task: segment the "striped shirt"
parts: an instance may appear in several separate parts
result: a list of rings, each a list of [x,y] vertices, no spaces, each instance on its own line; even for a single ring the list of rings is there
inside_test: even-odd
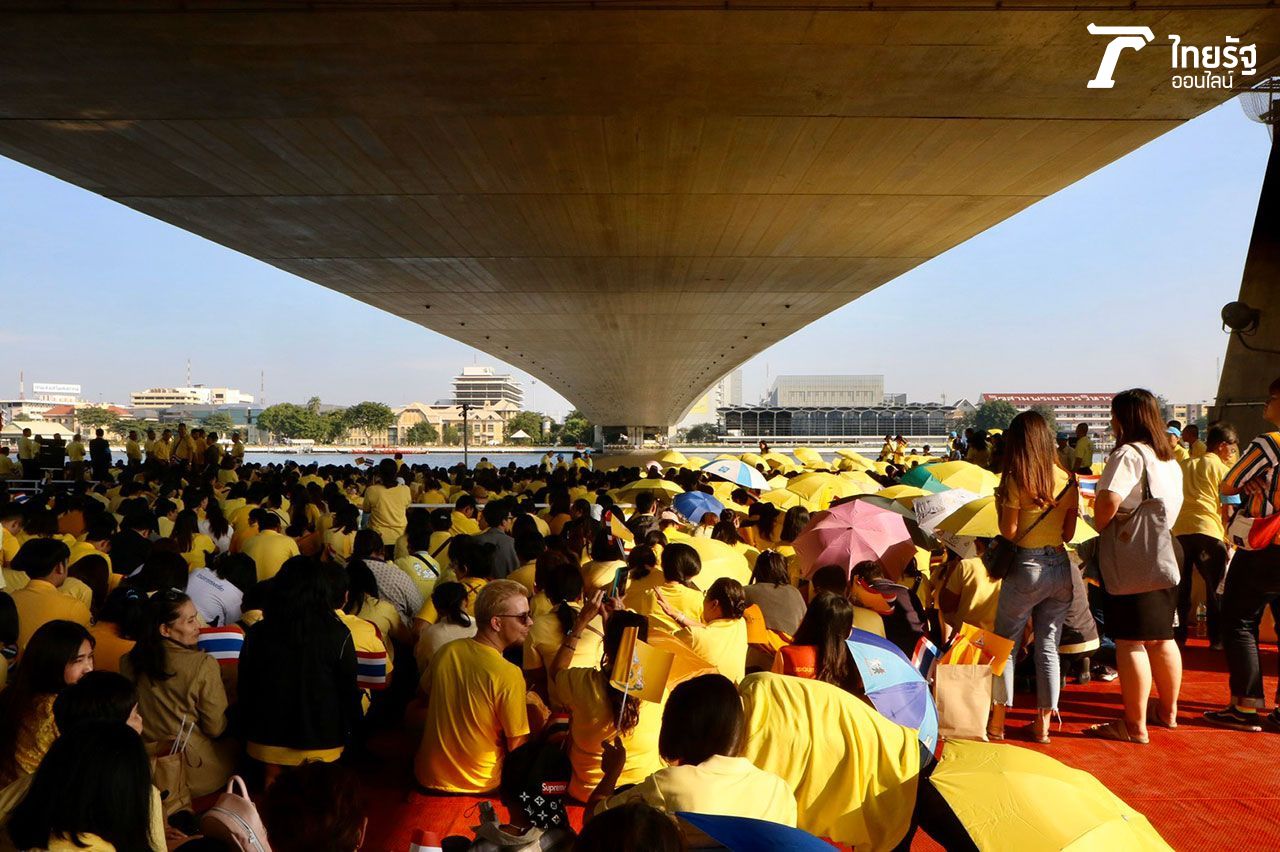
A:
[[[1221,486],[1240,490],[1246,483],[1263,476],[1265,488],[1257,494],[1241,495],[1243,510],[1247,517],[1260,518],[1276,513],[1280,502],[1280,432],[1271,432],[1259,436],[1252,441],[1236,463],[1222,479]]]

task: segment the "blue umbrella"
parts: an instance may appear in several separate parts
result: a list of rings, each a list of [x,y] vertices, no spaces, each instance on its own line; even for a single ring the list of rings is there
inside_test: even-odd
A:
[[[938,722],[937,711],[926,680],[901,650],[883,637],[855,628],[847,642],[848,648],[862,678],[866,695],[876,709],[883,715],[895,723],[918,730],[919,740],[927,751],[935,754],[938,743]]]
[[[713,496],[703,492],[687,492],[677,495],[672,502],[675,510],[688,520],[696,524],[700,522],[704,514],[709,512],[714,514],[718,517],[725,507]]]
[[[732,459],[716,459],[703,466],[701,470],[711,475],[747,488],[759,490],[769,490],[770,487],[765,477],[760,471],[740,460]]]
[[[744,817],[677,812],[676,816],[692,825],[732,852],[832,852],[833,846],[813,835],[797,828],[773,822]]]

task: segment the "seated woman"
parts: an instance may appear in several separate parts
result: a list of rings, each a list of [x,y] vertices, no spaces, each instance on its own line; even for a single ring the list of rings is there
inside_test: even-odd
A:
[[[655,591],[656,598],[666,615],[680,627],[677,637],[689,645],[696,654],[716,667],[719,672],[736,683],[744,677],[748,647],[746,622],[743,616],[747,606],[742,585],[736,580],[721,577],[712,584],[703,601],[701,620],[692,619],[667,603],[660,589]]]
[[[119,586],[107,596],[98,620],[90,629],[95,645],[95,669],[119,672],[121,659],[134,647],[137,637],[145,631],[148,623],[146,594],[130,586]]]
[[[699,620],[703,612],[703,592],[694,584],[694,579],[701,571],[701,560],[697,551],[688,544],[677,542],[664,546],[661,556],[663,582],[641,589],[634,582],[623,599],[625,607],[650,618],[650,628],[674,633],[680,627],[667,612],[667,608],[677,611],[689,620]],[[657,596],[660,592],[666,606],[659,606]]]
[[[595,534],[590,550],[591,560],[581,566],[581,572],[586,592],[591,593],[598,590],[608,590],[612,588],[619,569],[625,568],[627,564],[624,558],[620,541],[614,538],[610,530],[601,527]]]
[[[210,558],[218,552],[217,547],[212,539],[199,531],[199,518],[193,509],[186,509],[178,513],[170,538],[176,544],[176,550],[186,562],[189,571],[206,566]]]
[[[432,657],[439,648],[451,641],[462,638],[469,638],[475,635],[477,628],[473,617],[467,613],[464,606],[468,600],[468,588],[459,582],[440,582],[433,590],[431,600],[437,616],[436,622],[425,627],[420,634],[415,646],[415,660],[419,673],[425,673]]]
[[[340,757],[362,712],[357,679],[357,660],[350,632],[330,606],[331,596],[324,577],[309,557],[298,556],[287,560],[276,579],[276,587],[264,601],[264,618],[247,630],[239,664],[238,694],[249,755],[267,765],[268,780],[274,778],[283,766],[295,766],[312,759],[331,763]]]
[[[760,551],[743,540],[739,532],[738,523],[731,519],[724,519],[724,514],[733,514],[732,510],[726,509],[722,514],[721,519],[714,525],[710,537],[730,545],[746,559],[749,567],[754,570]]]
[[[87,629],[73,622],[56,620],[42,625],[34,633],[8,687],[0,692],[0,786],[8,785],[22,775],[34,772],[58,735],[53,713],[54,700],[64,687],[75,683],[94,668],[94,641]]]
[[[581,607],[584,586],[582,573],[570,557],[558,551],[552,551],[539,560],[535,584],[546,597],[553,608],[550,612],[535,614],[524,642],[523,667],[530,688],[542,695],[553,709],[568,707],[550,675],[550,668],[567,635],[573,628]],[[595,669],[600,660],[603,623],[597,617],[580,635],[570,666]]]
[[[147,603],[148,620],[135,645],[121,660],[120,671],[138,686],[140,710],[144,720],[143,737],[151,745],[167,744],[179,736],[185,724],[195,722],[187,740],[186,757],[188,780],[193,797],[208,795],[224,786],[233,769],[238,748],[234,741],[219,738],[226,732],[228,701],[217,660],[197,648],[200,632],[199,616],[194,605],[185,593],[169,589],[156,592]]]
[[[831,684],[862,698],[863,692],[861,681],[846,642],[852,630],[854,617],[853,606],[845,597],[823,591],[814,598],[797,630],[792,644],[782,649],[777,656],[773,670],[777,673],[818,680]]]
[[[879,563],[872,561],[864,561],[855,565],[852,570],[855,592],[860,598],[870,597],[878,604],[882,600],[888,612],[882,612],[885,637],[911,658],[919,639],[925,633],[925,617],[918,598],[908,587],[890,580]]]
[[[747,817],[794,826],[797,822],[796,798],[781,777],[760,769],[741,755],[747,730],[743,704],[733,683],[720,674],[705,674],[681,684],[671,691],[663,714],[659,745],[660,756],[669,764],[629,790],[615,794],[615,787],[627,762],[625,746],[617,737],[604,746],[603,777],[586,805],[587,816],[639,800],[668,813],[686,812]],[[681,825],[691,846],[714,846],[706,836],[686,825]]]
[[[141,737],[126,724],[114,721],[82,722],[55,741],[36,772],[28,792],[14,810],[7,829],[16,848],[47,850],[51,852],[80,852],[84,850],[139,852],[151,849],[152,780],[150,762]]]
[[[619,738],[628,754],[613,783],[637,783],[662,767],[658,752],[661,706],[625,695],[609,683],[611,670],[625,629],[634,626],[641,642],[648,637],[648,621],[643,616],[623,610],[612,613],[606,623],[602,657],[598,665],[580,659],[575,655],[579,645],[598,620],[600,592],[582,608],[548,668],[548,674],[565,706],[572,708],[570,727],[570,760],[574,771],[568,792],[577,801],[585,801],[605,775],[601,764],[604,741]]]
[[[786,559],[776,551],[766,550],[756,558],[749,585],[744,588],[744,595],[748,604],[758,606],[763,614],[766,628],[785,637],[793,636],[805,614],[805,602],[803,596],[796,587],[790,584]],[[753,645],[748,654],[747,669],[766,670],[773,668],[774,654]]]

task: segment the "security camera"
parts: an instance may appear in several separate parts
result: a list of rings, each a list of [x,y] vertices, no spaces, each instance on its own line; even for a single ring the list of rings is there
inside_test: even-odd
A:
[[[1234,301],[1222,307],[1221,316],[1224,327],[1234,332],[1248,334],[1257,330],[1259,323],[1261,311],[1242,301]]]

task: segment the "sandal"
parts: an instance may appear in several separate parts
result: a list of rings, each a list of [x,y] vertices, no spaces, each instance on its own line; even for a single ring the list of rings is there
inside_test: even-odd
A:
[[[1039,744],[1050,744],[1050,739],[1047,727],[1041,731],[1039,721],[1036,720],[1031,722],[1018,726],[1017,730],[1025,735],[1031,740]]]
[[[1005,722],[1006,710],[1005,705],[992,705],[992,707],[986,731],[987,737],[989,741],[1003,741],[1005,738]]]
[[[1129,732],[1126,723],[1122,720],[1113,720],[1115,721],[1090,726],[1082,732],[1084,736],[1119,742],[1142,744],[1149,744],[1149,739],[1133,737]]]

